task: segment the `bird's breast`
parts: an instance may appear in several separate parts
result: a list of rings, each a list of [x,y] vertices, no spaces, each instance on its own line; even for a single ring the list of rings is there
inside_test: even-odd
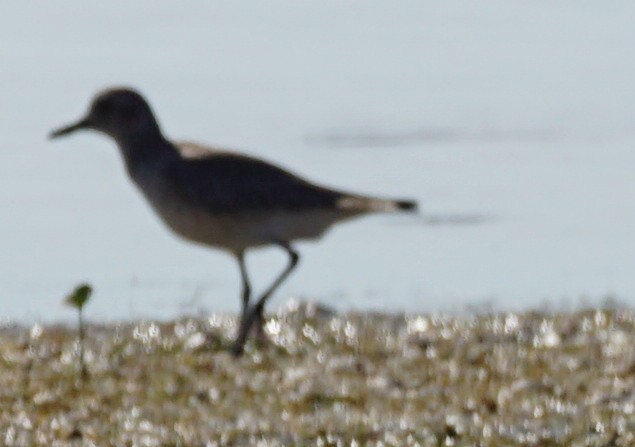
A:
[[[173,185],[170,180],[161,169],[148,169],[137,171],[134,176],[133,180],[158,216],[176,234],[190,241],[236,252],[249,242],[238,240],[249,236],[244,232],[236,232],[237,221],[235,217],[211,213],[203,204],[195,203],[178,193],[178,185]]]

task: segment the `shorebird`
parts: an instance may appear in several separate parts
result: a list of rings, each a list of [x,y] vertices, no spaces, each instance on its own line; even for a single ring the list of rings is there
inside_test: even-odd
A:
[[[188,142],[172,142],[165,138],[151,108],[142,95],[130,88],[111,88],[98,93],[93,99],[85,116],[76,122],[52,132],[49,137],[56,138],[83,129],[95,130],[106,135],[115,141],[123,157],[128,174],[164,223],[177,235],[189,241],[223,250],[234,256],[238,264],[242,282],[242,312],[237,335],[231,351],[240,356],[252,327],[263,333],[263,314],[265,303],[299,263],[299,255],[292,245],[293,241],[318,238],[333,224],[361,215],[377,212],[415,211],[418,206],[414,201],[376,198],[334,190],[316,185],[273,164],[238,153],[229,152]],[[245,261],[246,250],[265,246],[277,246],[285,250],[289,258],[288,265],[250,307],[251,288]]]

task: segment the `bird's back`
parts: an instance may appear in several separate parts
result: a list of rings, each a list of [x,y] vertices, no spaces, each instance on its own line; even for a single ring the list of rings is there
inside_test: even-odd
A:
[[[172,164],[167,173],[169,180],[182,199],[203,207],[210,212],[218,215],[286,212],[290,213],[321,209],[336,209],[340,200],[348,194],[315,185],[275,165],[242,154],[207,148],[190,143],[181,143],[176,145],[181,155],[180,162]]]

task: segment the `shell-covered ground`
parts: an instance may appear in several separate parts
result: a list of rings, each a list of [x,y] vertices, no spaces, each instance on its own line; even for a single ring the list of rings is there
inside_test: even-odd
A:
[[[425,315],[337,314],[308,304],[268,316],[266,330],[271,341],[265,346],[248,345],[246,355],[236,360],[226,350],[236,329],[236,320],[228,315],[163,323],[149,321],[108,325],[91,324],[87,327],[86,356],[88,376],[84,381],[79,373],[76,328],[61,326],[5,326],[0,329],[0,445],[17,446],[93,445],[98,446],[311,446],[426,446],[453,445],[510,446],[514,445],[627,446],[635,444],[635,313],[629,310],[592,310],[558,314],[516,313],[463,317]]]

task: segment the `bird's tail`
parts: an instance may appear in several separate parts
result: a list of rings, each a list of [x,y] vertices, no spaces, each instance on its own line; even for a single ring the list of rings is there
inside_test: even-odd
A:
[[[355,212],[418,212],[418,203],[413,200],[397,200],[373,198],[354,196],[346,196],[339,200],[338,205],[340,209]]]

